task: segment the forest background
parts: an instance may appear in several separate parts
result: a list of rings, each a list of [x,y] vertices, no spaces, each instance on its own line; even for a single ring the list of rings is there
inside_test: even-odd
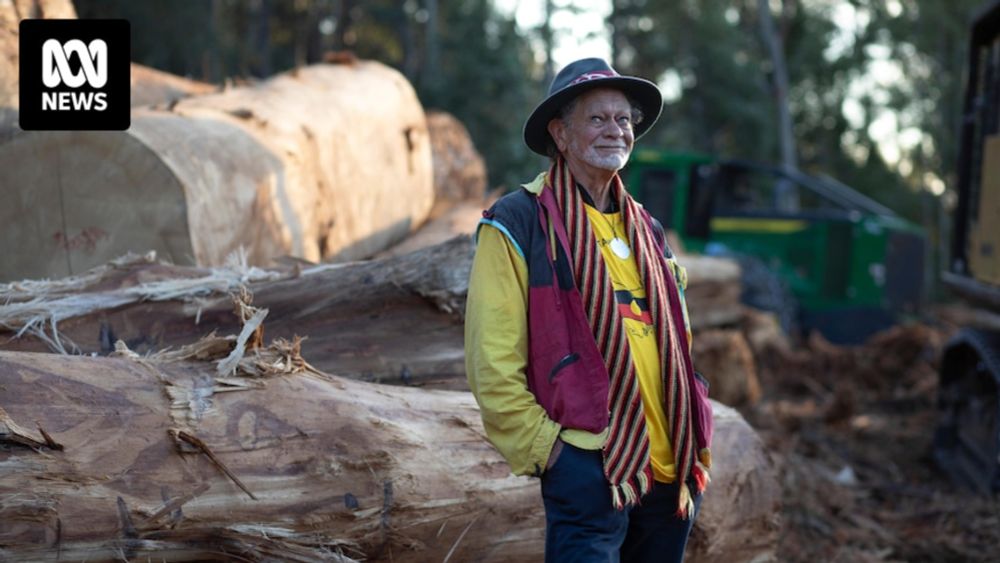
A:
[[[793,161],[806,172],[832,176],[928,228],[933,248],[943,247],[937,235],[952,199],[969,21],[980,0],[607,0],[603,34],[618,72],[646,77],[661,84],[667,98],[661,122],[641,142],[642,146],[777,163],[789,161],[782,147],[782,113],[793,141]],[[574,36],[573,21],[585,10],[569,0],[505,0],[368,0],[74,0],[80,18],[121,17],[132,22],[132,60],[166,71],[210,82],[264,78],[278,72],[321,61],[328,51],[346,50],[396,67],[413,83],[425,107],[448,111],[463,121],[487,163],[491,187],[509,189],[534,176],[545,163],[527,150],[520,138],[524,118],[543,97],[556,67],[552,53],[561,40]],[[522,2],[536,2],[544,18],[535,26],[518,25],[514,13]]]

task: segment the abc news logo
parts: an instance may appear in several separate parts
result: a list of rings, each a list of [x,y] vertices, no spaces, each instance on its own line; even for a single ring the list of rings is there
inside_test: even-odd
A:
[[[126,130],[130,124],[130,26],[127,20],[22,20],[20,24],[20,127],[25,130]]]

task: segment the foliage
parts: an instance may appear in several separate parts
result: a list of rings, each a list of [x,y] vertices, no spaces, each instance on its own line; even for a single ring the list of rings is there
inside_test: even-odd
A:
[[[789,97],[801,167],[807,171],[833,176],[885,203],[912,219],[920,219],[922,200],[920,193],[935,178],[951,179],[954,163],[969,12],[980,0],[839,0],[772,0],[783,45],[791,82]],[[760,36],[757,0],[713,0],[693,1],[615,0],[609,24],[614,28],[615,61],[619,69],[679,86],[679,96],[665,105],[664,120],[646,143],[777,162],[779,156],[776,110],[769,73],[772,65]],[[899,159],[884,156],[872,124],[890,115],[896,118],[897,130],[911,129],[924,132],[921,141],[902,146]]]

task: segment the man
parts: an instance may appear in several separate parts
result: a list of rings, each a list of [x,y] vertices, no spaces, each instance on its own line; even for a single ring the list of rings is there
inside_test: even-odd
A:
[[[567,66],[555,77],[546,99],[532,112],[524,127],[524,139],[531,151],[551,157],[551,168],[486,211],[477,233],[477,250],[471,274],[466,315],[467,375],[488,435],[516,473],[540,476],[546,515],[546,561],[680,561],[708,478],[711,415],[705,382],[692,371],[687,313],[682,295],[687,279],[667,248],[662,228],[629,196],[618,174],[627,162],[634,143],[657,120],[663,104],[659,89],[649,81],[620,75],[601,59],[582,59]]]

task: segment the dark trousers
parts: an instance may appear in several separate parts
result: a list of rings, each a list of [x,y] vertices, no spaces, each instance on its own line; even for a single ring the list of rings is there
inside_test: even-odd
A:
[[[604,475],[601,451],[582,450],[566,443],[556,462],[542,477],[542,493],[546,514],[546,563],[610,563],[681,562],[691,528],[701,502],[701,494],[694,494],[694,515],[688,519],[676,518],[679,484],[655,483],[654,488],[641,499],[641,504],[622,511],[614,510],[611,501],[610,486]]]

